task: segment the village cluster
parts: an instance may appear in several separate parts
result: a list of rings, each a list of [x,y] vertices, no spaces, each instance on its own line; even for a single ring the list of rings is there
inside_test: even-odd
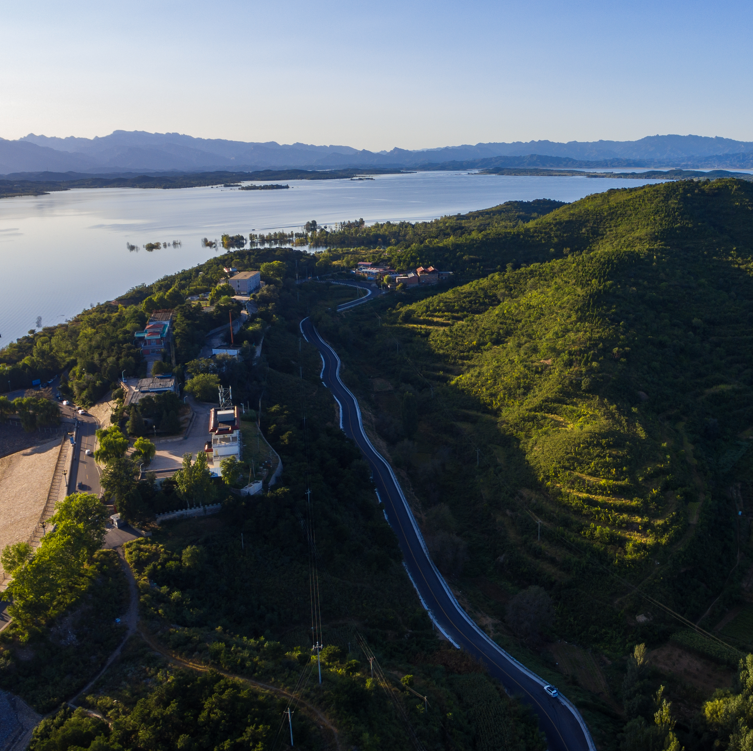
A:
[[[433,285],[448,279],[452,276],[452,272],[438,270],[432,266],[425,267],[421,266],[412,271],[403,273],[391,268],[386,263],[359,262],[354,272],[359,277],[382,284],[386,284],[389,288],[394,289],[401,285],[408,288],[420,285]]]

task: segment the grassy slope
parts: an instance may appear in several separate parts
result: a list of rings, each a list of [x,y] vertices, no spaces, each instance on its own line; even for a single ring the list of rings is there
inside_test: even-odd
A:
[[[746,439],[752,424],[749,320],[753,312],[753,288],[750,283],[753,186],[729,180],[710,183],[685,182],[598,194],[524,225],[400,252],[406,258],[428,262],[455,262],[508,270],[388,313],[376,333],[365,309],[333,334],[352,350],[362,374],[387,374],[399,389],[414,391],[419,404],[418,429],[406,463],[425,507],[447,502],[469,547],[472,573],[505,579],[493,562],[506,554],[512,582],[536,581],[565,590],[583,581],[584,551],[590,549],[601,563],[615,562],[637,580],[653,572],[655,559],[667,564],[649,583],[664,600],[694,619],[700,617],[722,587],[735,549],[733,509],[724,490],[736,479],[747,479]],[[535,551],[527,548],[532,523],[527,508],[561,531]],[[599,632],[580,611],[595,604],[563,602],[563,621],[581,622],[574,633]],[[688,531],[688,510],[699,511],[700,523]],[[592,579],[614,583],[606,573],[591,566]],[[609,583],[603,595],[612,598],[626,591]],[[476,471],[474,449],[480,446],[484,460]],[[400,415],[400,397],[392,399],[392,415]],[[368,347],[360,348],[359,335],[368,332]],[[395,338],[402,340],[401,355],[396,355]],[[691,533],[702,529],[703,545]]]

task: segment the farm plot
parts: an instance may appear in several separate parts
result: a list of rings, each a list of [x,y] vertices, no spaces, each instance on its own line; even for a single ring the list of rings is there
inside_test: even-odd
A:
[[[753,643],[753,605],[749,604],[742,608],[738,614],[728,623],[722,628],[722,634],[737,640],[745,644],[749,644]]]

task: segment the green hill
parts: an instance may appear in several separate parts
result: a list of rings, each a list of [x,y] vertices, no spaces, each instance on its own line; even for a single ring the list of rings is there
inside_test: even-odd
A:
[[[736,511],[753,512],[748,447],[753,428],[753,337],[749,328],[753,318],[753,185],[732,180],[676,183],[596,194],[527,223],[391,251],[393,262],[403,266],[432,263],[468,275],[493,267],[501,271],[413,304],[409,295],[394,297],[375,328],[373,311],[363,309],[330,334],[352,351],[350,363],[356,374],[386,378],[394,389],[373,394],[373,408],[384,415],[376,424],[409,474],[431,528],[432,508],[446,506],[454,517],[451,526],[467,545],[466,574],[514,584],[539,583],[564,593],[586,581],[598,582],[602,593],[622,597],[631,591],[610,573],[640,581],[651,574],[643,588],[688,617],[699,619],[722,589],[735,557]],[[616,612],[592,612],[594,589],[562,600],[561,618],[581,637],[584,629],[609,639],[624,629]],[[535,546],[536,517],[545,521],[544,544]],[[647,607],[645,601],[633,599],[633,615]]]

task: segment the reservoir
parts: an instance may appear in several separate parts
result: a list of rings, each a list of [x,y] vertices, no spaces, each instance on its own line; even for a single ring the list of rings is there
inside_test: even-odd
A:
[[[201,238],[218,239],[223,233],[242,234],[300,230],[309,219],[330,227],[339,222],[363,218],[367,223],[404,220],[414,222],[491,207],[512,200],[530,201],[541,197],[569,202],[614,188],[637,187],[657,180],[571,177],[481,175],[465,172],[421,172],[409,174],[375,176],[374,180],[289,181],[290,190],[252,191],[215,187],[164,190],[154,189],[92,189],[58,192],[43,196],[0,199],[0,348],[39,325],[48,326],[63,322],[93,304],[115,298],[135,286],[196,265],[219,252],[202,246]],[[158,242],[171,244],[148,253],[142,246]],[[128,244],[139,247],[129,252]]]

